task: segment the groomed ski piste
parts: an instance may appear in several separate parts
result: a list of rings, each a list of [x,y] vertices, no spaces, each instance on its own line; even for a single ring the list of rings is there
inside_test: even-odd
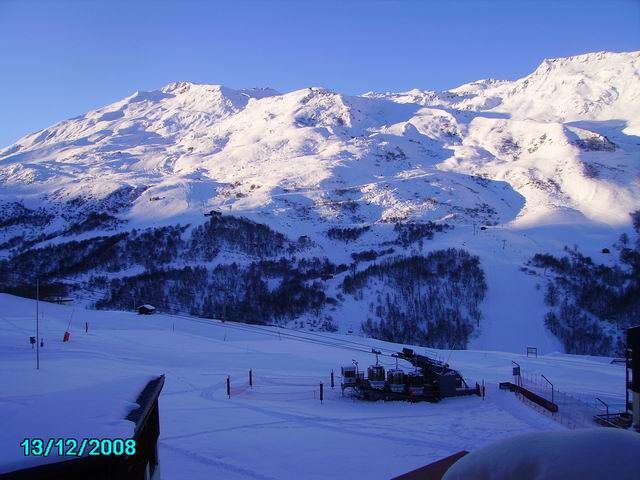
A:
[[[123,419],[147,379],[164,373],[167,379],[160,400],[160,466],[163,479],[301,479],[349,478],[388,479],[462,450],[474,451],[493,442],[527,432],[567,430],[565,426],[519,401],[512,393],[498,390],[498,382],[511,380],[512,361],[518,362],[526,373],[547,375],[561,391],[588,399],[599,398],[614,405],[624,402],[625,367],[610,363],[611,358],[574,356],[555,352],[528,358],[524,352],[448,351],[388,343],[352,335],[307,332],[159,314],[146,316],[125,312],[88,310],[78,307],[40,302],[40,336],[45,342],[40,351],[40,369],[36,371],[36,354],[28,339],[35,334],[36,301],[2,294],[0,298],[0,385],[0,474],[34,459],[25,459],[19,444],[25,437],[91,436],[93,427],[113,435],[126,435],[131,428]],[[330,373],[358,361],[361,370],[376,360],[370,348],[389,354],[405,347],[446,361],[472,384],[485,381],[486,399],[475,396],[443,399],[440,403],[366,402],[342,396],[337,377],[335,389],[330,388]],[[395,359],[382,355],[379,360],[386,366],[395,366]],[[231,399],[226,396],[226,376],[231,378]],[[325,385],[323,404],[319,399],[319,382]],[[248,370],[253,369],[253,389],[248,386]],[[64,331],[71,330],[70,342],[62,343]]]

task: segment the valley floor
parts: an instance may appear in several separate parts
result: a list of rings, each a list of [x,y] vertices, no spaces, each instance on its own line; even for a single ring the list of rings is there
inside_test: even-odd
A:
[[[54,433],[57,424],[66,424],[66,432],[72,431],[74,406],[48,405],[47,398],[66,392],[70,395],[113,382],[129,382],[134,378],[166,374],[166,383],[160,399],[161,436],[159,445],[161,470],[163,479],[251,479],[390,478],[461,450],[474,450],[490,442],[524,432],[565,428],[521,403],[510,393],[498,390],[497,382],[511,380],[511,359],[520,363],[525,372],[546,374],[563,391],[591,398],[599,397],[613,403],[623,401],[624,368],[606,358],[580,357],[555,353],[534,358],[512,353],[476,351],[427,351],[446,360],[472,383],[484,381],[488,385],[486,400],[475,397],[448,398],[437,404],[366,403],[341,396],[337,378],[336,390],[329,388],[330,372],[357,360],[361,369],[376,360],[366,347],[399,350],[402,346],[354,336],[306,333],[163,315],[139,316],[131,313],[91,311],[73,307],[40,303],[44,318],[39,328],[46,345],[41,350],[41,370],[35,370],[35,355],[28,338],[35,333],[35,301],[0,294],[0,382],[4,386],[0,395],[0,471],[23,454],[18,443],[26,436],[35,437]],[[45,405],[33,421],[29,421],[30,405]],[[318,384],[323,381],[327,391],[323,405],[318,398]],[[227,375],[231,375],[232,397],[227,399],[225,386]],[[62,336],[71,320],[71,340],[63,344]],[[254,389],[248,388],[248,369],[254,369]],[[383,356],[380,361],[389,366],[395,365],[394,359]],[[89,322],[89,333],[84,332],[85,322]]]

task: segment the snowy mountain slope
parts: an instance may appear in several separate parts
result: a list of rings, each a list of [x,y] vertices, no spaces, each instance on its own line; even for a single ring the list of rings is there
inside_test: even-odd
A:
[[[627,134],[638,134],[640,111],[640,89],[638,82],[640,56],[638,52],[617,53],[605,52],[596,52],[565,58],[545,59],[532,74],[515,81],[488,79],[476,81],[444,92],[425,91],[416,89],[403,93],[378,94],[371,92],[364,94],[369,97],[389,99],[396,102],[474,111],[488,111],[507,114],[510,118],[523,119],[533,119],[550,122],[565,122],[577,120],[620,120],[628,122]]]
[[[639,53],[613,54],[606,52],[598,52],[567,58],[545,60],[534,73],[516,82],[498,109],[510,113],[514,116],[558,121],[591,120],[624,120],[629,123],[627,133],[637,135],[640,131],[640,87],[637,82],[640,66],[640,57]]]
[[[504,180],[527,201],[524,212],[517,203],[496,219],[502,223],[518,218],[535,220],[544,213],[567,209],[599,222],[621,223],[639,195],[635,157],[637,149],[617,144],[598,132],[601,126],[611,130],[613,121],[629,124],[618,135],[629,137],[639,116],[638,53],[619,54],[599,53],[544,62],[532,75],[515,82],[482,81],[442,93],[425,92],[349,97],[315,87],[281,95],[271,90],[236,91],[225,87],[176,83],[154,92],[140,92],[114,104],[25,137],[0,152],[0,173],[5,198],[15,193],[37,197],[43,193],[58,201],[84,195],[100,199],[124,184],[150,188],[135,204],[149,205],[149,197],[166,196],[154,209],[160,217],[199,212],[208,206],[231,208],[235,211],[273,210],[283,196],[282,188],[299,194],[288,210],[310,206],[320,218],[335,219],[336,212],[321,206],[342,201],[337,191],[353,189],[356,201],[375,208],[363,208],[362,221],[373,222],[393,217],[441,219],[455,212],[455,208],[474,208],[479,203],[465,194],[472,187],[465,175],[480,175],[490,180]],[[503,203],[480,190],[492,208],[504,207]],[[423,176],[432,176],[431,188],[422,188]],[[442,181],[463,183],[462,188],[437,184]],[[564,125],[576,121],[591,121],[590,126]],[[398,179],[403,179],[407,189],[395,189]],[[444,209],[436,194],[448,196]],[[391,191],[380,195],[380,187]]]
[[[535,285],[517,269],[536,252],[560,253],[563,246],[576,244],[590,252],[612,244],[629,225],[629,212],[640,208],[639,53],[603,53],[545,61],[533,74],[516,81],[482,80],[443,92],[420,91],[348,96],[317,87],[281,94],[269,89],[238,90],[179,81],[154,92],[139,92],[119,102],[26,136],[0,152],[0,201],[3,205],[0,235],[0,256],[7,256],[12,248],[44,246],[147,227],[188,224],[184,237],[207,219],[202,214],[213,209],[266,224],[294,240],[306,234],[311,242],[296,255],[326,257],[336,263],[350,263],[355,252],[386,249],[396,236],[393,223],[435,221],[456,227],[428,242],[394,247],[395,254],[408,255],[456,245],[480,255],[489,286],[484,325],[480,327],[478,346],[519,350],[533,341],[554,351],[558,346],[544,330],[542,293],[531,292],[531,308],[523,313],[516,302],[497,308],[505,277],[524,287],[514,289],[524,295]],[[340,328],[356,328],[367,318],[369,298],[353,303],[348,297],[330,313]],[[344,242],[327,237],[329,228],[371,227],[357,242]],[[222,252],[215,264],[247,260],[236,252]],[[337,295],[344,275],[326,281],[326,291]],[[480,225],[491,227],[478,235]]]
[[[511,380],[512,359],[521,364],[525,374],[546,374],[560,390],[594,401],[597,396],[612,405],[624,402],[624,367],[609,363],[610,359],[559,354],[527,358],[523,353],[417,350],[446,360],[469,381],[486,381],[487,397],[448,398],[439,403],[371,402],[354,401],[329,388],[329,373],[358,360],[361,369],[376,361],[366,346],[393,352],[405,346],[341,335],[298,332],[293,338],[284,330],[162,315],[147,317],[125,312],[99,312],[41,302],[40,334],[46,344],[40,351],[40,370],[35,370],[35,356],[27,337],[35,334],[35,301],[4,295],[0,296],[0,347],[4,353],[0,368],[3,392],[0,404],[0,472],[39,458],[25,458],[19,444],[25,436],[56,437],[63,431],[69,435],[96,436],[90,427],[106,423],[101,411],[86,412],[82,405],[90,392],[108,392],[114,402],[103,402],[109,408],[121,407],[111,387],[137,378],[140,385],[150,376],[166,374],[166,383],[160,398],[160,460],[163,478],[171,479],[322,478],[390,478],[461,450],[473,451],[495,441],[527,432],[565,431],[565,427],[519,401],[512,393],[497,389],[498,382]],[[316,394],[321,380],[325,387],[325,401],[321,405]],[[225,397],[226,375],[231,375],[232,398]],[[254,388],[247,388],[248,369],[253,368]],[[394,359],[381,355],[380,360],[387,367],[395,366]],[[61,342],[65,330],[71,330],[70,342]],[[354,340],[362,343],[362,350],[348,348]],[[84,332],[85,322],[89,322],[89,333]],[[69,399],[55,405],[54,399]]]

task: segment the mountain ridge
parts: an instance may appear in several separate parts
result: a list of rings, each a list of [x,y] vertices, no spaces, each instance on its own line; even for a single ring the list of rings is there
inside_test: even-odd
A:
[[[559,69],[574,71],[577,65],[592,72],[594,62],[609,64],[625,60],[640,65],[640,53],[608,54],[600,52],[568,58],[546,60],[530,75],[514,82],[481,80],[444,92],[412,91],[401,94],[367,94],[353,97],[316,87],[281,94],[271,89],[235,90],[222,86],[175,82],[152,92],[137,92],[121,101],[26,136],[0,152],[0,178],[5,185],[47,181],[57,171],[76,164],[73,174],[82,172],[81,164],[104,169],[116,182],[140,186],[139,173],[149,173],[151,184],[160,179],[155,173],[185,176],[204,169],[206,176],[229,184],[244,177],[237,170],[253,170],[248,164],[235,168],[210,168],[223,155],[236,162],[235,150],[257,162],[266,161],[282,167],[278,159],[285,156],[307,164],[313,174],[303,184],[313,185],[313,177],[332,175],[322,157],[331,157],[336,165],[364,157],[411,158],[403,167],[423,167],[435,164],[437,169],[510,181],[523,168],[512,169],[507,175],[487,167],[490,162],[512,160],[518,153],[518,140],[529,143],[528,150],[540,148],[546,138],[553,135],[560,151],[552,154],[577,158],[577,164],[585,163],[580,152],[568,151],[576,146],[575,140],[588,139],[597,148],[597,140],[614,148],[608,158],[613,158],[619,145],[608,136],[618,136],[630,144],[626,130],[633,129],[637,105],[630,101],[626,118],[608,118],[605,124],[575,125],[559,120],[552,101],[539,102],[541,85],[552,91],[558,88],[548,77]],[[570,121],[592,121],[604,115],[603,110],[619,112],[620,108],[613,87],[593,99],[586,94],[579,115],[575,114],[577,100],[573,99],[561,109]],[[617,223],[631,210],[629,198],[639,193],[633,185],[625,185],[629,192],[622,199],[623,209],[612,220],[596,215],[595,220]],[[536,89],[535,103],[553,107],[551,113],[541,107],[528,114],[532,100],[528,99],[509,109],[528,87]],[[545,165],[535,165],[536,172],[526,175],[527,182],[548,181],[548,173],[540,175]],[[478,137],[496,132],[503,133],[489,143]],[[521,131],[540,130],[540,141]],[[575,208],[575,194],[571,200],[557,207]],[[576,210],[589,216],[590,210],[580,205]],[[594,190],[607,190],[607,182],[601,182]],[[537,199],[525,191],[529,206]],[[558,131],[557,124],[566,125],[570,132]],[[640,95],[637,88],[623,98]],[[519,128],[517,122],[537,122]],[[275,180],[277,185],[288,179],[288,175]],[[128,178],[122,172],[128,169],[135,173]],[[522,195],[524,186],[516,185],[515,190]],[[565,85],[567,81],[562,74],[558,84]],[[598,167],[583,167],[593,174]],[[473,164],[459,168],[468,159]],[[578,82],[575,89],[588,88]],[[316,161],[307,161],[312,156],[321,157]],[[32,168],[39,164],[45,163],[45,168]],[[68,192],[71,197],[76,194],[73,188]],[[609,166],[609,173],[619,166]],[[34,161],[26,167],[24,160]]]

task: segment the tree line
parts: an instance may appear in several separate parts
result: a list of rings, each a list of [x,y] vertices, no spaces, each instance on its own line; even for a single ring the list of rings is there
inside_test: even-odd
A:
[[[636,324],[640,318],[640,210],[631,214],[633,228],[638,237],[632,242],[626,234],[622,235],[616,244],[618,259],[614,265],[599,264],[590,257],[584,255],[574,248],[565,247],[565,255],[558,257],[548,254],[537,254],[529,261],[532,266],[543,269],[551,274],[547,282],[545,294],[545,302],[549,309],[545,316],[545,324],[562,342],[567,352],[579,354],[604,355],[624,355],[625,329]]]
[[[479,258],[464,250],[452,248],[430,252],[427,256],[416,256],[388,259],[345,277],[342,286],[344,292],[353,295],[356,299],[370,301],[369,318],[362,324],[362,331],[369,336],[399,343],[409,343],[439,348],[466,348],[469,338],[480,322],[482,316],[480,306],[487,289],[484,273],[480,266]]]

